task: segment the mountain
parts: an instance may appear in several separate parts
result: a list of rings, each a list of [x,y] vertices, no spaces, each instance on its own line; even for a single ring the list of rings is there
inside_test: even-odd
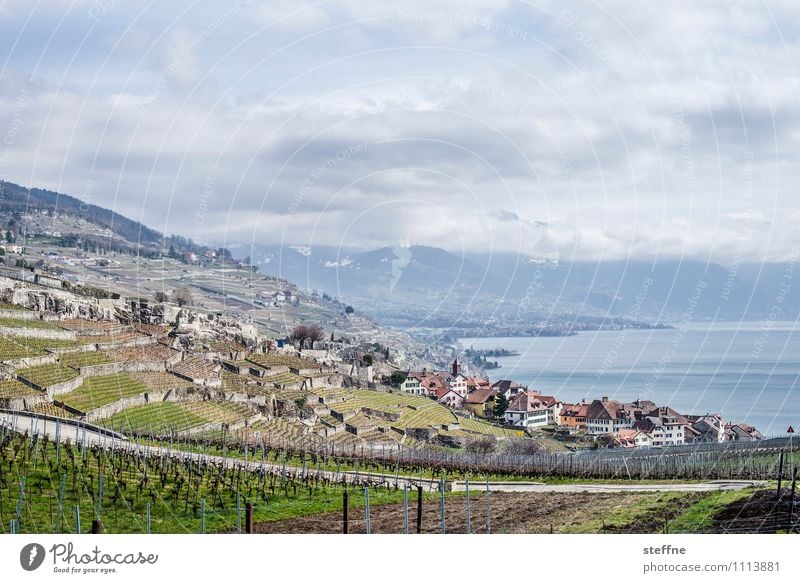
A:
[[[246,249],[262,272],[281,276],[309,289],[321,290],[339,299],[365,307],[385,323],[398,324],[433,325],[439,321],[490,318],[531,321],[568,315],[591,318],[612,318],[636,321],[669,323],[712,319],[731,320],[768,318],[779,306],[779,319],[795,319],[800,311],[800,288],[786,289],[787,272],[791,281],[792,264],[747,264],[728,267],[694,260],[666,261],[549,262],[511,253],[452,253],[443,249],[424,246],[386,247],[366,251],[322,246],[292,246],[264,245]]]
[[[6,219],[2,226],[6,226],[8,220],[14,220],[22,215],[44,217],[58,215],[60,221],[50,221],[40,220],[39,223],[48,223],[54,229],[58,229],[62,236],[68,239],[78,237],[91,240],[97,245],[108,247],[118,251],[140,252],[155,255],[161,254],[162,245],[165,249],[172,247],[178,252],[188,251],[201,253],[208,249],[180,236],[174,235],[165,236],[160,232],[108,209],[92,204],[87,203],[73,196],[37,188],[28,188],[9,182],[2,181],[0,185],[0,215]],[[75,220],[68,223],[64,221],[65,216]],[[84,225],[96,227],[95,229],[86,229]]]

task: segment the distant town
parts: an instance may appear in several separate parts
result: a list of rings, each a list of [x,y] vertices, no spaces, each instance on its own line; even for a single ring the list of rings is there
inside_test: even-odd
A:
[[[745,423],[734,423],[726,420],[719,414],[685,414],[649,400],[622,402],[603,396],[590,402],[567,403],[511,380],[502,379],[493,382],[487,377],[463,375],[461,365],[457,358],[449,371],[409,371],[399,385],[402,391],[412,394],[427,396],[452,409],[465,410],[480,418],[498,421],[506,425],[522,429],[552,427],[566,434],[591,436],[603,440],[606,446],[627,448],[672,446],[696,443],[722,443],[732,441],[749,441],[761,439],[762,435],[756,428]]]

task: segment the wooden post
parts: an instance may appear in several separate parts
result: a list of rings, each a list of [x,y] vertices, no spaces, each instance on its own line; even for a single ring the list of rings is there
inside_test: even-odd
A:
[[[247,502],[245,506],[245,532],[249,534],[253,532],[253,506],[251,502]]]
[[[469,480],[468,475],[465,479],[466,499],[466,533],[471,535],[471,524],[470,501],[469,484]]]
[[[781,495],[782,477],[783,470],[784,464],[784,451],[781,449],[779,457],[779,465],[777,485],[776,496],[776,500],[779,500]]]
[[[349,497],[346,488],[343,492],[343,534],[349,534]]]
[[[486,482],[486,511],[487,529],[487,533],[491,534],[491,511],[490,492],[489,479],[487,473]]]
[[[102,521],[99,519],[93,519],[90,532],[92,534],[100,534],[104,533],[104,527]]]
[[[409,526],[408,503],[408,486],[409,485],[405,484],[403,490],[403,507],[404,529],[404,534],[409,534]]]
[[[445,501],[445,490],[444,492],[445,485],[444,478],[443,475],[440,479],[440,500],[441,522],[441,533],[444,534],[446,533],[446,524]]]
[[[417,508],[416,527],[416,531],[419,535],[422,531],[422,516],[423,494],[423,488],[420,484],[417,487]]]
[[[365,486],[365,520],[366,534],[371,534],[370,506],[369,495],[369,486]]]

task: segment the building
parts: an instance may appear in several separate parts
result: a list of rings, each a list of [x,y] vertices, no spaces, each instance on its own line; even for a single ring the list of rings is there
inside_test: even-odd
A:
[[[454,409],[459,409],[463,407],[465,403],[465,397],[446,387],[437,389],[435,394],[437,401],[441,404]]]
[[[484,418],[492,418],[494,415],[494,409],[496,398],[499,390],[488,387],[474,390],[467,395],[465,407],[477,416]]]
[[[512,398],[503,418],[507,424],[517,427],[541,427],[549,425],[554,425],[561,405],[554,397],[540,395],[534,392],[523,392]]]
[[[586,412],[585,431],[591,435],[615,434],[622,429],[632,428],[634,421],[634,417],[632,413],[629,409],[625,409],[622,404],[615,400],[610,400],[605,396],[600,400],[594,400],[588,407]]]
[[[619,447],[629,448],[636,447],[649,447],[652,443],[652,436],[644,431],[636,429],[621,429],[615,436],[615,445]]]
[[[633,428],[644,431],[650,434],[652,438],[651,445],[655,447],[664,446],[682,445],[686,443],[685,434],[686,436],[685,428],[691,426],[687,419],[669,407],[658,407],[647,413],[640,419],[635,422]]]
[[[589,405],[583,401],[576,404],[563,404],[560,413],[558,417],[557,424],[568,429],[583,433],[586,429],[586,417]]]
[[[527,387],[511,380],[501,380],[492,384],[492,388],[498,389],[499,394],[503,395],[510,400],[517,395],[528,391]]]
[[[419,380],[411,376],[407,376],[407,378],[400,384],[400,388],[403,392],[416,395],[427,395],[427,390],[422,387]]]
[[[751,441],[763,439],[763,435],[754,427],[744,423],[737,424],[728,424],[725,430],[727,439],[731,441]]]
[[[726,424],[723,418],[718,414],[712,415],[708,414],[704,416],[686,416],[687,420],[692,424],[685,429],[685,436],[686,442],[705,443],[724,443],[728,438],[725,429]]]

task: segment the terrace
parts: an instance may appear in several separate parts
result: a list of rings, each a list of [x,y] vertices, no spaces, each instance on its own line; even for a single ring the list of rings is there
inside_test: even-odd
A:
[[[147,386],[126,374],[112,374],[114,375],[101,376],[85,379],[81,387],[59,397],[63,403],[80,411],[87,412],[102,406],[124,398],[148,392]]]
[[[78,371],[70,367],[62,366],[58,364],[46,364],[18,370],[17,375],[22,378],[44,388],[73,379],[79,376]]]

